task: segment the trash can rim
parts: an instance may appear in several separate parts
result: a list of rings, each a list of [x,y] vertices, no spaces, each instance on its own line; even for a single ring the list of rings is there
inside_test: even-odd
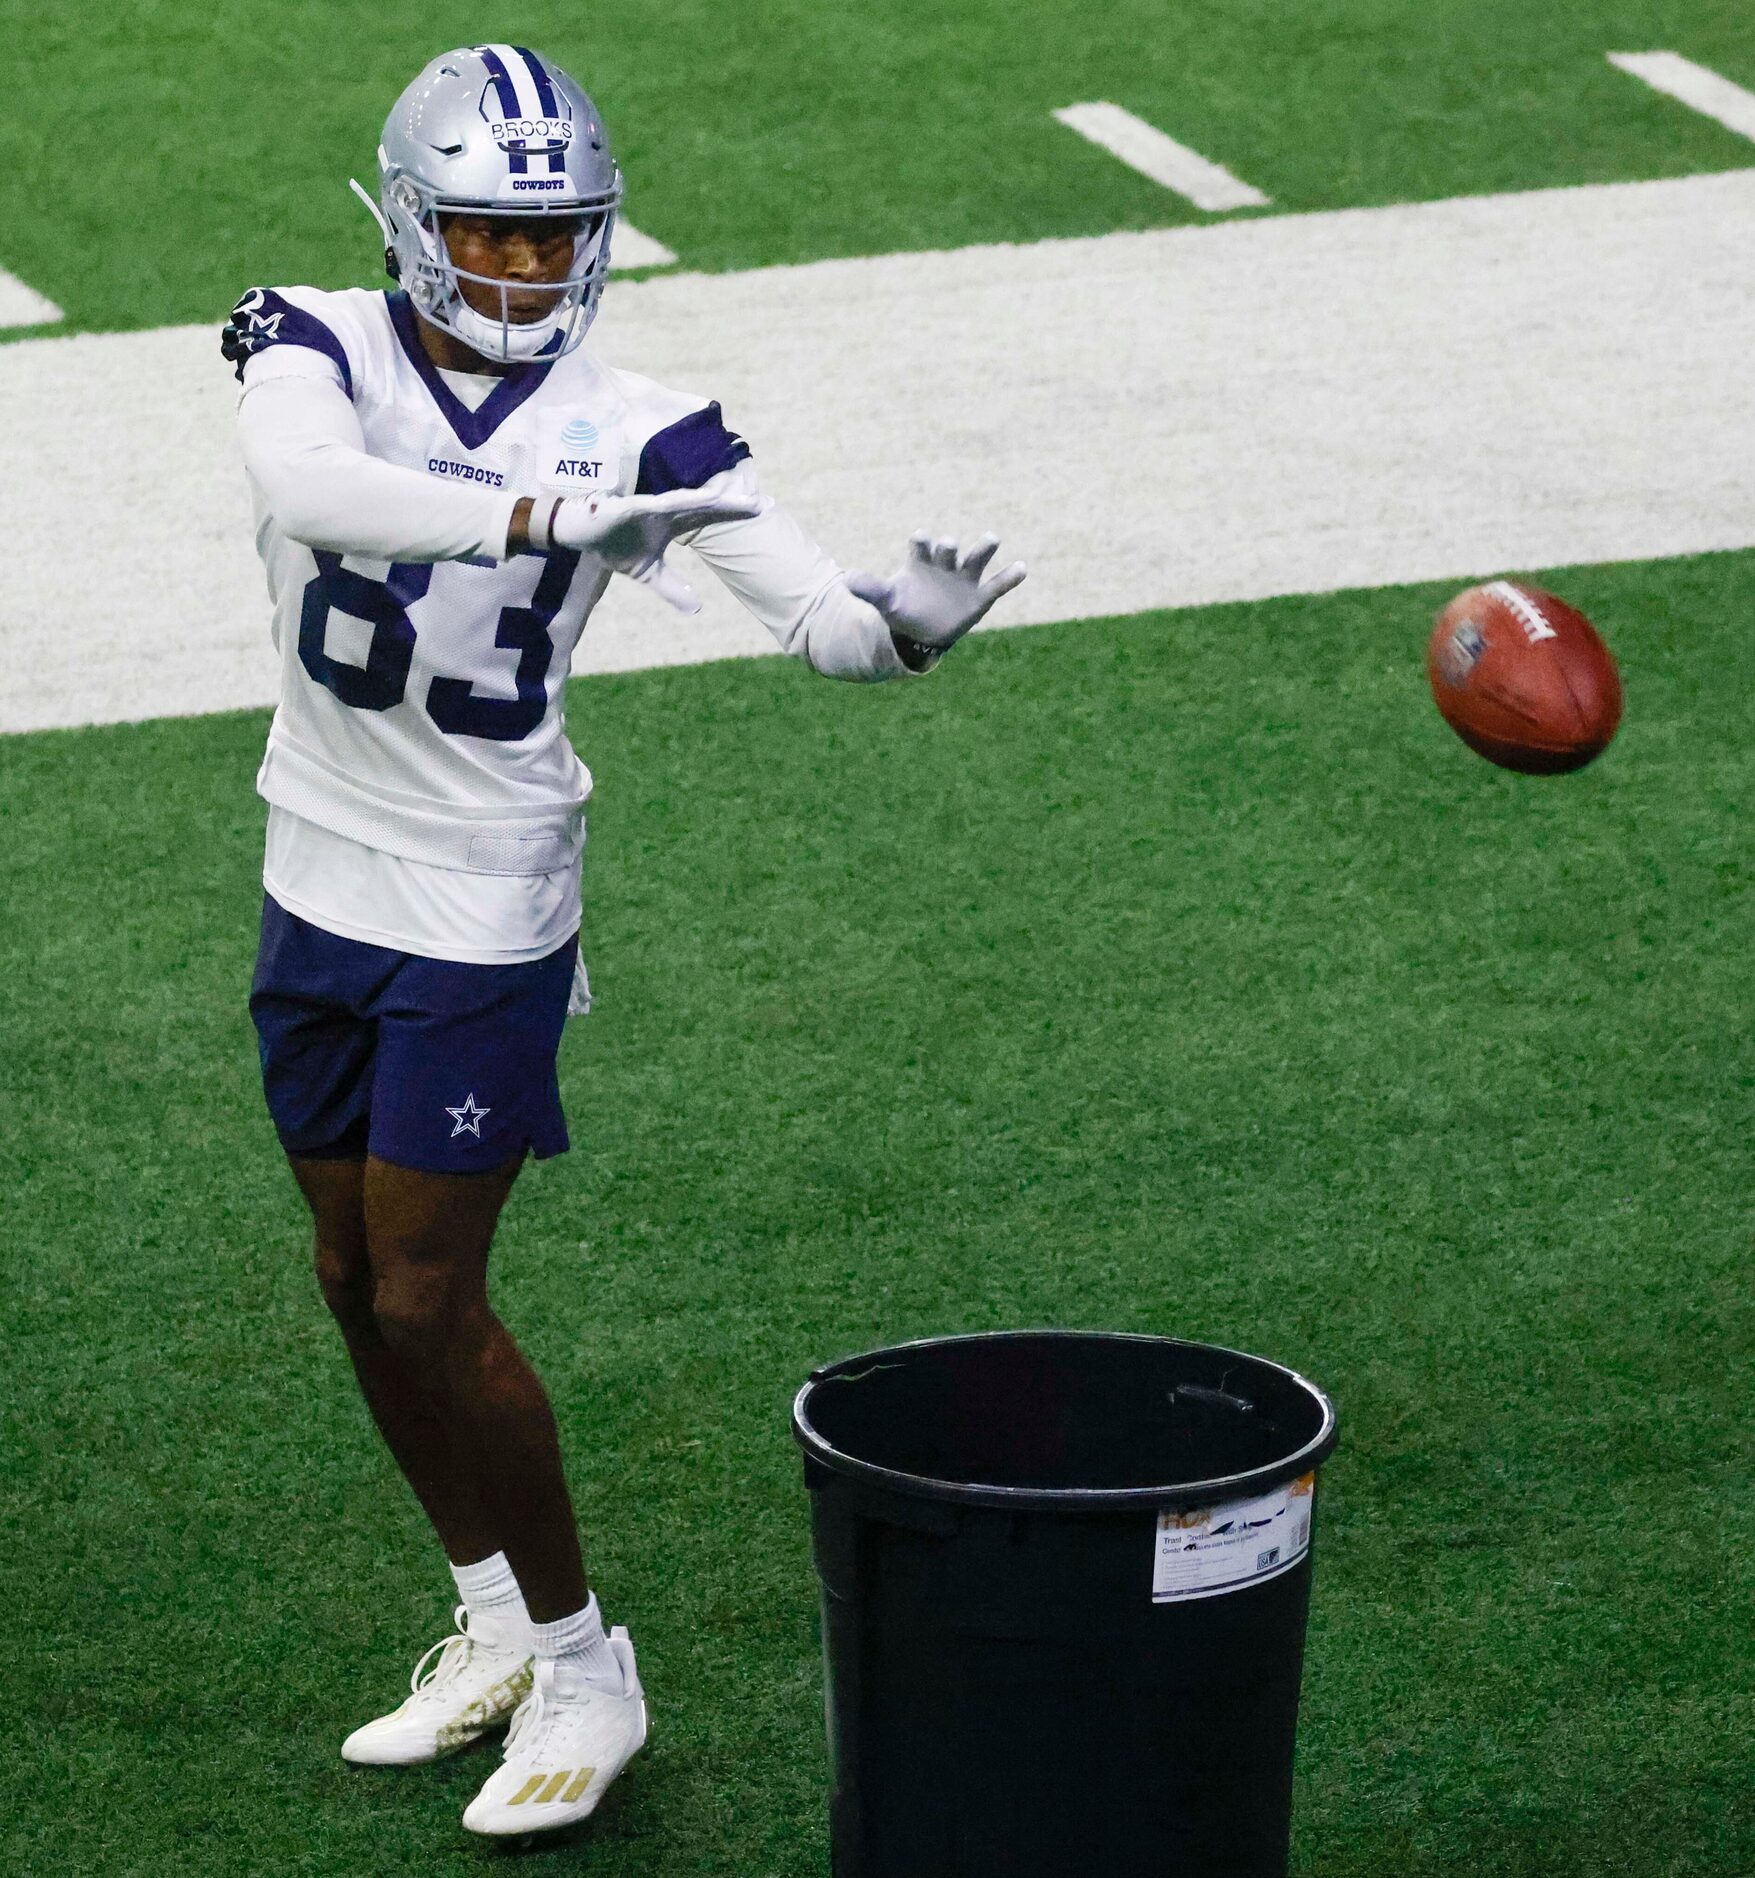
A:
[[[911,1498],[1017,1510],[1036,1508],[1065,1512],[1157,1508],[1192,1508],[1245,1498],[1311,1472],[1330,1457],[1338,1441],[1337,1417],[1332,1401],[1320,1387],[1289,1366],[1255,1354],[1197,1340],[1140,1333],[1044,1328],[968,1333],[919,1338],[842,1358],[814,1369],[793,1400],[792,1430],[805,1454],[833,1472]],[[839,1450],[814,1427],[808,1412],[808,1399],[819,1386],[909,1352],[956,1345],[1025,1339],[1136,1343],[1196,1349],[1270,1368],[1302,1389],[1320,1406],[1321,1418],[1316,1434],[1291,1454],[1239,1473],[1177,1484],[1118,1488],[1013,1487],[990,1483],[949,1481],[884,1467]]]

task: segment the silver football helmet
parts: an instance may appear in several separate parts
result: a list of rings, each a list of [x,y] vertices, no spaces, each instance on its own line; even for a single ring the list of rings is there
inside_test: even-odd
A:
[[[580,344],[592,321],[607,277],[612,229],[623,186],[600,116],[589,97],[569,75],[527,48],[491,43],[447,52],[432,61],[400,96],[387,117],[378,154],[381,190],[376,204],[356,181],[351,186],[377,217],[386,243],[386,268],[400,281],[420,315],[488,357],[509,361],[558,357]],[[502,216],[556,215],[581,218],[567,279],[550,287],[466,273],[452,262],[438,219],[447,212]],[[507,295],[512,290],[553,294],[553,309],[537,320],[512,320]],[[459,282],[468,280],[496,290],[499,317],[484,314],[466,302]]]

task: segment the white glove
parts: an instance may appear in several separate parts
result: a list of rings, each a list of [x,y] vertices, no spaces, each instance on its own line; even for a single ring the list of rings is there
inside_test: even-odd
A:
[[[710,524],[752,518],[768,505],[733,468],[719,474],[697,488],[680,489],[657,495],[588,495],[561,499],[548,509],[540,500],[532,512],[531,546],[540,550],[552,546],[591,553],[617,572],[647,584],[680,612],[700,612],[701,600],[693,588],[664,562],[665,550],[674,539]]]
[[[853,593],[876,607],[895,634],[941,654],[972,628],[998,600],[1024,581],[1026,569],[1014,562],[983,584],[982,575],[998,548],[998,537],[988,534],[960,557],[954,540],[933,540],[923,532],[911,536],[910,550],[901,567],[887,581],[864,572],[846,575],[846,584]]]

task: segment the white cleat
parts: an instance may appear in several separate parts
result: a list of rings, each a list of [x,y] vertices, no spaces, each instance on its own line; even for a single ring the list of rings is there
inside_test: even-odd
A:
[[[570,1826],[588,1817],[647,1735],[646,1703],[627,1629],[617,1626],[608,1639],[623,1668],[624,1688],[619,1695],[592,1683],[564,1664],[538,1660],[532,1693],[514,1716],[503,1762],[462,1815],[465,1828],[487,1836],[524,1836]]]
[[[510,1624],[487,1617],[470,1618],[461,1604],[455,1611],[456,1632],[428,1650],[414,1667],[410,1694],[396,1710],[353,1731],[341,1746],[342,1758],[359,1765],[408,1765],[432,1761],[462,1748],[493,1728],[507,1723],[532,1688],[532,1657],[527,1644]]]

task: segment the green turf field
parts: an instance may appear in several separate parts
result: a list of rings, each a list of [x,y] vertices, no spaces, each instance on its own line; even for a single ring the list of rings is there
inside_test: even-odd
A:
[[[1168,129],[1261,187],[1282,210],[1308,210],[1746,166],[1749,145],[1612,70],[1605,51],[1669,46],[1755,85],[1755,37],[1743,0],[1592,0],[1584,7],[1513,0],[1248,0],[1115,0],[1098,11],[1067,0],[969,0],[938,10],[887,0],[785,0],[728,17],[712,0],[632,0],[612,10],[529,3],[493,13],[495,34],[547,50],[576,72],[602,105],[629,181],[628,214],[694,267],[716,269],[1201,220],[1196,211],[1054,124],[1050,109],[1107,98]],[[0,263],[61,304],[75,329],[119,330],[217,318],[250,283],[298,280],[325,287],[377,282],[376,242],[344,179],[370,178],[377,130],[390,100],[436,49],[482,37],[482,9],[452,0],[405,11],[296,0],[274,8],[158,0],[110,14],[87,1],[47,13],[9,1],[16,94],[39,105],[0,117]],[[68,97],[102,113],[103,136],[79,139],[77,162],[46,125]]]
[[[1041,1323],[1154,1331],[1237,1344],[1297,1364],[1338,1398],[1344,1445],[1325,1473],[1294,1834],[1298,1878],[1717,1878],[1755,1871],[1752,1467],[1751,1188],[1755,554],[1553,572],[1622,658],[1627,726],[1595,769],[1547,782],[1492,771],[1446,732],[1424,695],[1423,633],[1448,589],[1389,590],[1033,629],[971,641],[929,682],[864,691],[765,660],[574,682],[570,729],[595,772],[586,936],[599,1009],[563,1046],[575,1152],[524,1177],[496,1253],[499,1304],[552,1386],[605,1606],[639,1641],[655,1732],[586,1838],[535,1863],[612,1878],[813,1878],[827,1869],[815,1580],[788,1400],[814,1362],[908,1335]],[[307,1269],[307,1226],[262,1107],[245,999],[259,908],[262,712],[0,738],[0,1260],[9,1387],[0,1392],[1,1674],[15,1723],[0,1783],[0,1872],[385,1878],[487,1869],[456,1823],[488,1756],[382,1778],[340,1764],[339,1737],[386,1704],[450,1611],[443,1559],[376,1442]],[[1197,213],[1050,122],[1050,107],[1107,97],[1162,125],[1274,195],[1275,213],[1742,167],[1752,146],[1609,69],[1603,51],[1669,46],[1755,86],[1755,25],[1732,0],[1181,5],[785,4],[736,17],[706,4],[480,10],[144,5],[113,15],[83,4],[10,18],[18,97],[83,100],[103,125],[72,161],[33,107],[0,121],[0,263],[61,303],[76,332],[214,321],[251,281],[372,282],[375,243],[345,190],[394,91],[441,44],[501,35],[550,50],[598,91],[629,176],[629,215],[694,267],[710,269],[1196,221]]]
[[[1549,783],[1500,775],[1457,746],[1423,700],[1417,650],[1436,592],[1391,592],[1021,632],[973,643],[932,684],[862,693],[768,661],[575,684],[570,719],[598,766],[587,925],[600,1005],[563,1052],[576,1153],[527,1175],[501,1240],[499,1298],[554,1387],[605,1596],[636,1630],[657,1717],[652,1748],[608,1801],[587,1862],[598,1873],[805,1874],[824,1870],[820,1692],[804,1495],[785,1423],[789,1393],[815,1360],[913,1333],[1044,1322],[1194,1334],[1269,1351],[1312,1372],[1339,1397],[1346,1440],[1328,1475],[1305,1712],[1296,1870],[1305,1874],[1697,1874],[1755,1867],[1755,1823],[1737,1797],[1755,1705],[1738,1634],[1752,1588],[1747,1462],[1751,876],[1740,823],[1755,779],[1755,705],[1720,676],[1742,658],[1755,556],[1565,575],[1623,651],[1629,724],[1598,769]],[[249,785],[265,722],[255,714],[0,740],[0,825],[13,866],[3,962],[9,1067],[10,1519],[5,1684],[30,1696],[5,1802],[12,1870],[173,1872],[332,1873],[464,1872],[481,1859],[454,1826],[485,1759],[382,1779],[343,1768],[334,1748],[445,1623],[442,1562],[375,1443],[305,1269],[305,1227],[260,1109],[246,1013],[260,819]]]

